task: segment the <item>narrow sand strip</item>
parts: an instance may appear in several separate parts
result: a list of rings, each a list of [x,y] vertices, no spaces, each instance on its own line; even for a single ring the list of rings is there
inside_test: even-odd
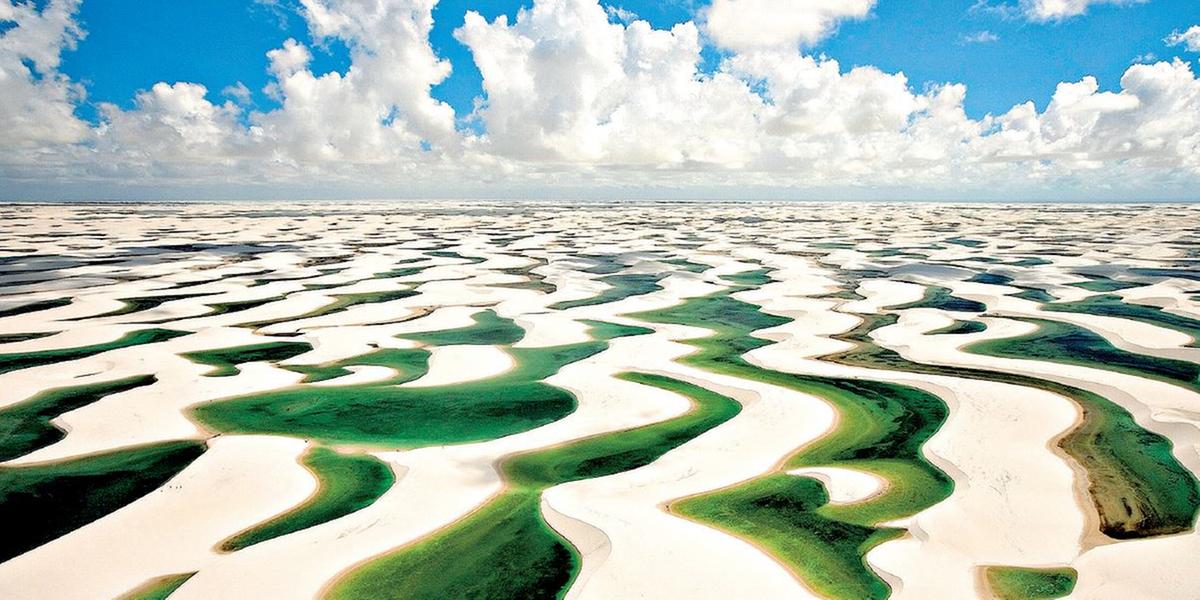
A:
[[[887,480],[871,473],[838,467],[812,467],[787,471],[789,475],[814,478],[820,480],[829,492],[831,505],[850,505],[864,502],[882,494],[888,487]]]
[[[388,367],[369,365],[367,366],[349,366],[345,368],[352,374],[328,380],[316,382],[308,384],[321,387],[331,387],[355,385],[362,385],[386,381],[396,377],[397,371]]]
[[[1039,303],[1006,295],[1002,290],[990,289],[998,286],[964,282],[951,285],[956,295],[985,303],[993,314],[1004,316],[1023,317],[1053,320],[1074,324],[1096,332],[1118,348],[1146,355],[1200,362],[1200,348],[1182,348],[1193,341],[1187,334],[1168,328],[1130,319],[1087,314],[1043,310]]]

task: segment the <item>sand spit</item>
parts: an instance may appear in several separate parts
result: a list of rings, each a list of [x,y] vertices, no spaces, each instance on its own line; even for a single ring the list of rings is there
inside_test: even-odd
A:
[[[429,373],[418,380],[404,384],[409,387],[433,387],[488,378],[509,371],[515,364],[510,356],[499,348],[494,346],[483,346],[461,345],[459,346],[436,346],[431,349],[432,354],[429,360]]]

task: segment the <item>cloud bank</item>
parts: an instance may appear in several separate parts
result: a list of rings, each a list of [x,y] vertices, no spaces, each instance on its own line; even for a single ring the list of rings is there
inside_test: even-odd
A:
[[[0,0],[0,20],[15,22],[0,40],[0,141],[8,150],[0,158],[0,184],[26,193],[43,185],[205,190],[215,181],[251,195],[315,186],[331,195],[522,195],[535,187],[570,195],[579,189],[656,190],[674,196],[759,195],[756,190],[781,190],[812,198],[825,195],[1054,197],[1066,188],[1076,197],[1118,197],[1161,192],[1187,195],[1200,179],[1200,84],[1191,65],[1178,59],[1128,67],[1116,91],[1102,91],[1094,77],[1060,84],[1044,111],[1031,102],[976,120],[964,113],[965,86],[950,82],[917,90],[904,75],[866,66],[847,69],[834,59],[806,54],[802,48],[831,33],[840,21],[868,17],[874,0],[812,2],[797,12],[774,0],[716,0],[699,24],[687,22],[664,31],[632,17],[615,20],[597,0],[539,0],[510,22],[504,15],[490,22],[472,11],[454,35],[471,50],[486,92],[472,115],[458,115],[430,92],[452,69],[429,45],[435,0],[303,0],[303,14],[316,41],[337,38],[350,49],[351,65],[345,73],[313,74],[311,50],[293,39],[265,56],[279,107],[265,112],[247,108],[232,87],[221,104],[210,101],[207,89],[195,83],[160,83],[138,95],[132,109],[101,104],[99,125],[86,123],[73,116],[86,91],[57,71],[60,57],[84,35],[73,19],[80,0],[49,0],[40,12],[29,4]],[[701,71],[704,35],[727,51],[715,73]],[[1041,1],[1047,16],[1087,10],[1087,0]],[[455,127],[463,118],[479,122],[479,128]]]

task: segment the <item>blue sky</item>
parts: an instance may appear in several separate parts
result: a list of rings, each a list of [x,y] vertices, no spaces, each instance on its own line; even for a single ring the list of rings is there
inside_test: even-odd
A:
[[[0,0],[0,148],[0,198],[103,197],[550,197],[972,199],[987,200],[1200,199],[1200,0],[374,0]]]
[[[1132,6],[1100,5],[1092,7],[1086,17],[1040,24],[973,7],[978,0],[880,0],[868,20],[842,22],[837,33],[807,51],[840,60],[844,68],[870,64],[889,72],[904,72],[918,91],[928,83],[960,82],[969,86],[965,107],[972,118],[1002,113],[1014,105],[1032,99],[1043,110],[1058,83],[1094,74],[1104,90],[1118,88],[1120,75],[1138,58],[1149,55],[1160,59],[1181,53],[1162,42],[1166,34],[1200,22],[1200,3],[1195,0],[1160,0]],[[221,91],[240,81],[252,91],[256,106],[263,110],[276,104],[261,91],[268,81],[265,54],[290,37],[310,44],[306,23],[295,10],[295,0],[281,0],[274,6],[243,0],[96,0],[83,2],[79,19],[88,34],[75,51],[65,54],[62,72],[87,86],[89,100],[131,107],[135,93],[160,81],[204,83],[213,102],[222,100]],[[467,48],[453,37],[467,10],[475,10],[490,20],[505,13],[511,20],[525,3],[518,0],[442,0],[434,10],[435,27],[430,39],[436,51],[454,65],[451,77],[432,91],[434,96],[451,104],[460,116],[470,114],[474,99],[482,93],[480,75]],[[609,4],[631,11],[660,29],[695,18],[695,7],[684,1],[625,0]],[[344,71],[349,66],[348,49],[335,42],[315,50],[313,72]],[[965,40],[986,31],[999,39],[982,43]],[[715,68],[718,52],[709,46],[706,67]],[[94,119],[95,110],[84,104],[78,114]]]
[[[143,0],[93,0],[84,2],[78,19],[88,34],[74,51],[64,55],[63,73],[86,84],[91,104],[79,108],[81,118],[96,119],[95,103],[106,102],[132,108],[135,93],[159,82],[190,81],[207,86],[212,102],[224,101],[220,91],[241,81],[252,93],[256,108],[267,109],[278,105],[262,92],[269,80],[265,54],[290,38],[313,44],[297,0],[276,0],[272,4],[242,0],[176,0],[147,2]],[[489,20],[505,14],[511,20],[531,2],[518,0],[441,0],[434,9],[435,27],[429,40],[439,55],[453,63],[452,75],[433,90],[433,96],[450,104],[461,117],[471,113],[475,98],[482,94],[482,78],[468,49],[454,37],[454,30],[462,25],[467,11],[476,11]],[[694,6],[681,0],[639,1],[610,4],[633,12],[659,29],[694,19]],[[336,41],[315,47],[313,72],[345,71],[350,63],[348,49]],[[711,69],[718,59],[716,49],[708,48]],[[115,69],[114,57],[122,57]]]

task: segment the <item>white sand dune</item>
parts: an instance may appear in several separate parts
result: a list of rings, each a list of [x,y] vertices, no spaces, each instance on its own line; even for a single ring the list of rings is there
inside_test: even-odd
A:
[[[492,463],[508,454],[559,444],[565,441],[662,420],[681,413],[688,406],[675,395],[610,378],[611,369],[601,357],[619,352],[617,348],[567,368],[548,381],[574,391],[580,402],[578,410],[566,418],[535,430],[485,443],[376,454],[402,475],[396,486],[370,507],[337,520],[231,554],[209,567],[180,588],[177,598],[250,597],[311,597],[338,574],[361,562],[420,538],[468,514],[498,492],[502,485]],[[276,564],[289,564],[287,571],[270,567]]]
[[[609,598],[615,595],[720,598],[739,593],[760,593],[772,597],[806,597],[798,582],[779,565],[746,542],[670,515],[660,508],[664,502],[728,486],[770,471],[779,460],[789,455],[797,444],[818,437],[832,422],[832,411],[819,400],[775,388],[737,384],[747,391],[721,390],[739,397],[747,404],[741,414],[729,423],[702,435],[644,468],[607,477],[575,482],[546,491],[546,500],[558,513],[585,523],[605,533],[611,545],[602,556],[584,554],[584,571],[589,576],[571,591],[574,598]],[[551,524],[573,540],[570,524],[551,520]],[[682,373],[673,369],[665,374],[689,380],[688,374],[709,377],[702,373]],[[703,378],[691,382],[716,387]]]
[[[636,346],[628,355],[622,368],[668,375],[730,395],[745,406],[739,416],[672,451],[646,467],[601,478],[578,481],[552,488],[543,497],[553,510],[546,515],[551,524],[584,551],[582,572],[569,596],[573,598],[652,597],[728,598],[745,594],[773,597],[812,597],[788,571],[747,542],[671,515],[661,508],[666,502],[729,486],[769,472],[795,448],[822,435],[833,424],[833,411],[822,400],[777,387],[716,375],[679,365],[672,360],[693,350],[673,341],[708,335],[704,329],[655,326],[660,333],[617,341],[613,348]],[[647,310],[656,303],[656,294],[631,299]],[[605,535],[604,543],[598,543],[596,531]],[[643,386],[638,395],[654,390]]]
[[[1181,332],[1152,324],[1124,318],[1043,310],[1039,303],[1005,295],[1017,291],[1012,288],[967,282],[951,283],[951,288],[958,296],[983,302],[987,305],[990,312],[997,315],[1055,320],[1080,326],[1093,331],[1102,336],[1116,347],[1138,353],[1183,360],[1200,361],[1200,348],[1182,348],[1193,341],[1190,336]]]
[[[202,349],[245,345],[263,341],[246,330],[220,329],[172,340],[161,344],[167,351],[151,364],[145,361],[144,349],[139,347],[116,350],[70,363],[70,370],[54,365],[10,373],[17,385],[35,386],[38,382],[25,380],[41,371],[54,374],[42,379],[41,385],[49,388],[112,380],[135,375],[155,375],[159,380],[152,385],[109,396],[91,404],[59,416],[53,422],[69,433],[61,441],[14,460],[9,464],[23,464],[59,460],[120,447],[179,439],[203,439],[207,435],[184,416],[183,412],[188,406],[214,399],[271,390],[297,383],[303,376],[263,363],[250,363],[241,366],[241,373],[232,377],[206,377],[211,367],[191,362],[174,354]],[[77,378],[78,373],[100,373],[84,378]],[[59,376],[51,382],[45,381],[55,375]]]
[[[919,301],[925,296],[925,286],[904,282],[872,279],[864,281],[855,291],[865,299],[844,304],[841,310],[854,313],[872,314],[884,312],[887,307],[901,305]]]
[[[914,310],[905,312],[897,325],[880,329],[873,335],[877,340],[916,361],[953,366],[967,366],[1029,375],[1081,388],[1099,394],[1120,405],[1131,413],[1141,426],[1165,436],[1175,444],[1174,455],[1193,472],[1200,472],[1200,423],[1187,416],[1195,414],[1200,405],[1200,395],[1178,385],[1112,371],[1080,366],[1032,360],[1000,358],[961,352],[956,348],[992,337],[1012,337],[1032,332],[1037,326],[1027,323],[1005,319],[983,318],[989,331],[957,336],[928,336],[921,338],[921,344],[911,343],[913,331],[929,331],[937,315],[926,311]]]
[[[831,311],[836,303],[820,299],[784,299],[766,304],[765,310],[796,319],[792,323],[761,332],[762,337],[781,340],[778,344],[753,351],[748,357],[751,362],[783,371],[894,382],[929,391],[946,401],[951,411],[945,424],[924,447],[925,455],[956,482],[951,497],[900,524],[910,529],[910,536],[878,547],[868,555],[869,563],[894,585],[897,598],[975,598],[977,564],[1066,564],[1078,556],[1088,519],[1078,497],[1076,476],[1061,454],[1051,449],[1057,438],[1076,423],[1077,410],[1070,400],[1048,392],[992,382],[851,367],[810,359],[850,346],[826,337],[852,327],[858,318]],[[832,498],[856,498],[872,487],[860,477],[827,477]],[[879,293],[875,298],[883,307],[912,296],[910,290],[894,286],[891,296]]]
[[[811,467],[786,471],[790,475],[815,478],[822,482],[830,494],[830,504],[837,505],[850,505],[863,503],[884,493],[888,487],[888,482],[880,476],[867,472],[835,467]]]
[[[426,375],[414,381],[404,384],[404,387],[432,387],[485,379],[499,375],[511,369],[515,364],[511,356],[496,346],[453,345],[430,347],[429,370]]]
[[[12,600],[77,599],[114,598],[155,577],[200,570],[222,558],[212,549],[225,538],[300,503],[317,488],[313,476],[296,462],[306,446],[301,440],[262,436],[232,436],[212,440],[208,451],[164,486],[114,513],[0,565],[0,596]]]
[[[1079,573],[1078,586],[1068,598],[1080,600],[1126,600],[1132,598],[1185,598],[1200,586],[1200,573],[1180,562],[1200,553],[1200,536],[1192,532],[1186,534],[1142,540],[1135,540],[1096,548],[1085,554],[1072,565]]]
[[[815,595],[769,554],[740,538],[669,513],[669,503],[777,472],[784,458],[836,427],[836,412],[820,397],[684,366],[677,361],[706,328],[642,324],[633,315],[733,287],[726,276],[765,269],[774,282],[736,296],[794,321],[755,335],[776,342],[747,354],[749,362],[778,371],[893,382],[931,392],[948,403],[949,418],[922,450],[956,485],[949,498],[895,524],[909,534],[871,550],[866,561],[903,598],[985,598],[980,565],[1072,566],[1080,572],[1075,598],[1181,598],[1198,585],[1197,533],[1117,543],[1099,537],[1082,475],[1056,444],[1080,417],[1070,399],[1040,390],[983,380],[846,366],[819,359],[850,346],[832,337],[858,326],[860,317],[922,300],[931,284],[988,305],[987,316],[912,308],[872,336],[912,361],[1040,377],[1096,392],[1128,409],[1141,425],[1170,439],[1182,464],[1200,473],[1200,395],[1178,385],[1096,368],[979,356],[962,351],[964,344],[1029,332],[1031,326],[1009,317],[1053,319],[1086,327],[1127,352],[1198,361],[1188,335],[1135,320],[1041,310],[1040,303],[1011,296],[1033,287],[1070,302],[1098,294],[1076,285],[1096,275],[1149,284],[1112,292],[1125,300],[1200,319],[1200,283],[1182,276],[1195,256],[1192,208],[1076,207],[1066,210],[1009,206],[889,205],[742,203],[655,204],[437,203],[390,204],[182,204],[161,210],[119,205],[0,207],[8,225],[1,233],[0,311],[70,297],[70,305],[0,318],[0,355],[109,343],[134,330],[158,327],[188,332],[186,337],[0,374],[0,410],[50,389],[152,374],[158,382],[104,398],[54,419],[66,438],[2,466],[29,465],[166,440],[208,440],[213,448],[169,484],[123,509],[0,566],[0,598],[112,598],[159,576],[198,571],[172,598],[313,598],[355,566],[456,523],[503,491],[497,464],[505,457],[674,418],[690,409],[684,396],[613,377],[624,371],[656,372],[725,394],[743,405],[741,414],[636,470],[553,487],[542,498],[543,516],[584,556],[571,598],[807,598]],[[344,386],[391,380],[397,372],[383,366],[353,365],[343,377],[309,385],[287,366],[329,365],[388,348],[428,348],[430,372],[407,386],[445,386],[494,376],[515,367],[508,347],[470,345],[429,346],[410,334],[470,327],[485,309],[512,320],[526,332],[516,348],[540,348],[590,341],[588,319],[650,328],[654,333],[612,340],[610,350],[565,368],[548,381],[575,393],[579,410],[543,427],[489,441],[398,451],[347,443],[341,450],[372,453],[391,465],[398,481],[375,505],[339,519],[225,555],[213,549],[223,538],[290,509],[313,493],[316,481],[297,461],[306,447],[302,438],[217,435],[188,420],[189,409],[210,401],[301,385]],[[282,361],[244,363],[235,377],[216,377],[179,354],[280,341],[309,343],[312,350]],[[853,507],[889,491],[877,474],[837,464],[790,471],[823,482],[834,503]],[[662,274],[659,290],[609,303],[556,310],[557,303],[592,298],[611,289],[611,274]],[[342,296],[407,291],[416,295],[323,313]],[[100,316],[126,307],[122,299],[167,295],[181,297],[133,314]],[[959,319],[981,320],[988,327],[978,334],[929,335]],[[557,291],[521,289],[526,266]],[[215,315],[209,305],[258,301],[264,305]],[[984,272],[1013,278],[1009,286],[980,283]],[[712,266],[697,273],[678,259]],[[385,277],[410,266],[420,273]]]

